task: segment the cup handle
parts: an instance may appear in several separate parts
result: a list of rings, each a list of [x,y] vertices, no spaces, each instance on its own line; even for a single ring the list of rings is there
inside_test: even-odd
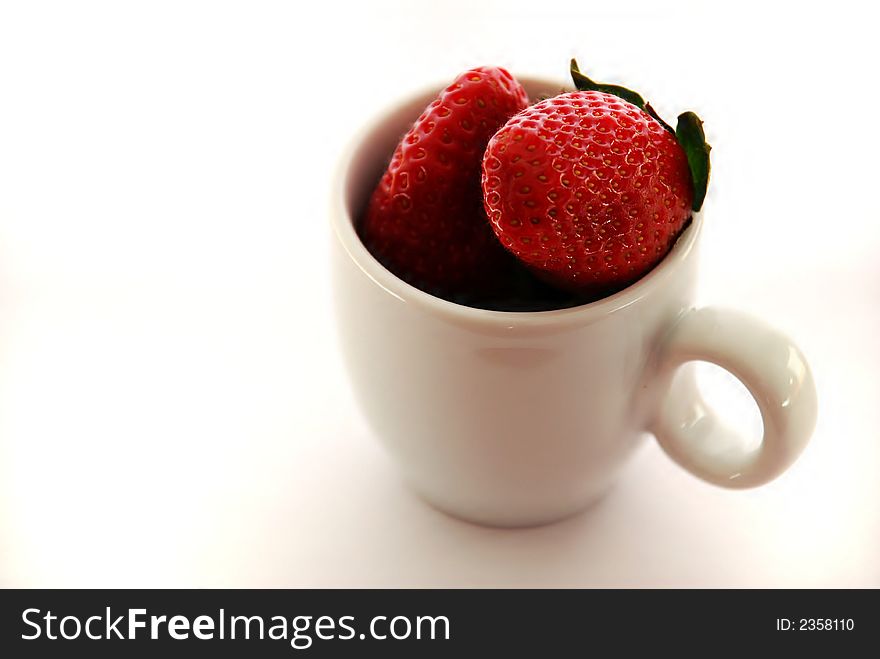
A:
[[[661,345],[657,363],[659,380],[668,385],[650,429],[666,453],[681,466],[705,481],[728,488],[746,488],[758,486],[772,480],[788,468],[803,450],[815,426],[817,411],[816,391],[810,369],[802,353],[787,337],[758,320],[739,312],[709,307],[685,312]],[[727,428],[701,398],[694,379],[673,378],[677,369],[688,361],[707,361],[726,369],[740,380],[755,399],[763,419],[763,441],[757,449],[745,450],[743,439]]]

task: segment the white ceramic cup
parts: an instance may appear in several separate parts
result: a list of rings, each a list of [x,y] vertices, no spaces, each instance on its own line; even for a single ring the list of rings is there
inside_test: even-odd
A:
[[[435,94],[435,90],[396,105],[359,135],[339,171],[332,209],[334,287],[340,340],[356,396],[370,426],[399,465],[407,482],[431,504],[455,516],[493,526],[522,526],[546,523],[578,512],[606,492],[645,434],[652,433],[669,456],[691,473],[714,484],[731,488],[755,487],[774,478],[791,465],[809,440],[816,419],[816,393],[810,370],[800,350],[782,334],[758,320],[735,311],[692,307],[697,271],[697,251],[703,220],[699,213],[664,260],[647,275],[618,294],[578,307],[542,312],[498,312],[457,305],[413,288],[384,268],[363,246],[353,226],[399,139]],[[700,398],[691,368],[673,378],[683,364],[701,360],[720,365],[740,379],[756,400],[763,422],[763,442],[754,450],[724,425]],[[561,85],[533,80],[525,83],[531,98],[559,92]]]

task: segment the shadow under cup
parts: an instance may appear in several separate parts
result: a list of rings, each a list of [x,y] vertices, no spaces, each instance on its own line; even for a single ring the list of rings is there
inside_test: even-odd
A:
[[[661,348],[669,332],[692,306],[697,271],[696,244],[703,224],[699,212],[663,261],[642,279],[614,295],[577,307],[541,312],[500,312],[458,305],[418,290],[389,272],[363,246],[354,227],[397,142],[437,92],[433,90],[397,105],[357,137],[338,174],[331,218],[334,230],[333,279],[339,338],[355,395],[370,427],[394,459],[411,487],[437,508],[470,521],[497,526],[521,526],[545,523],[577,513],[606,492],[660,412],[679,363],[664,361]],[[701,477],[726,485],[726,472],[715,479],[710,466],[692,464],[663,445],[674,458]],[[539,81],[525,81],[531,98],[559,93],[561,85]],[[696,390],[686,382],[683,390]]]

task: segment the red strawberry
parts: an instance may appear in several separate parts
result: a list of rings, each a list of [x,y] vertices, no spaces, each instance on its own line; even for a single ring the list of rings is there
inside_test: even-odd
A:
[[[503,68],[481,67],[463,73],[430,104],[397,146],[390,163],[373,194],[360,230],[363,241],[373,255],[397,275],[415,286],[445,297],[467,296],[486,291],[488,283],[498,280],[509,259],[493,234],[483,207],[480,185],[480,165],[488,140],[508,118],[528,105],[527,95],[521,85]]]
[[[687,112],[678,119],[682,143],[638,95],[623,88],[597,84],[584,77],[571,62],[576,83],[587,90],[570,92],[542,101],[511,118],[491,140],[484,155],[482,183],[486,210],[496,234],[505,247],[547,282],[577,293],[605,294],[624,287],[645,274],[664,257],[694,210],[698,210],[708,176],[708,153],[697,116]],[[697,165],[692,180],[689,154]]]

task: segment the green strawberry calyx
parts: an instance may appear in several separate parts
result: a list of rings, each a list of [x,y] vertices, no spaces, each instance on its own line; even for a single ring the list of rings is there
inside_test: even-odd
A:
[[[640,94],[621,86],[595,82],[581,72],[575,59],[571,59],[570,67],[571,74],[575,87],[580,91],[599,91],[617,96],[644,111],[656,120],[667,130],[674,135],[686,154],[693,181],[693,196],[692,211],[699,211],[705,198],[710,172],[710,154],[711,146],[706,142],[702,120],[693,112],[689,111],[679,114],[675,130],[663,120]]]

